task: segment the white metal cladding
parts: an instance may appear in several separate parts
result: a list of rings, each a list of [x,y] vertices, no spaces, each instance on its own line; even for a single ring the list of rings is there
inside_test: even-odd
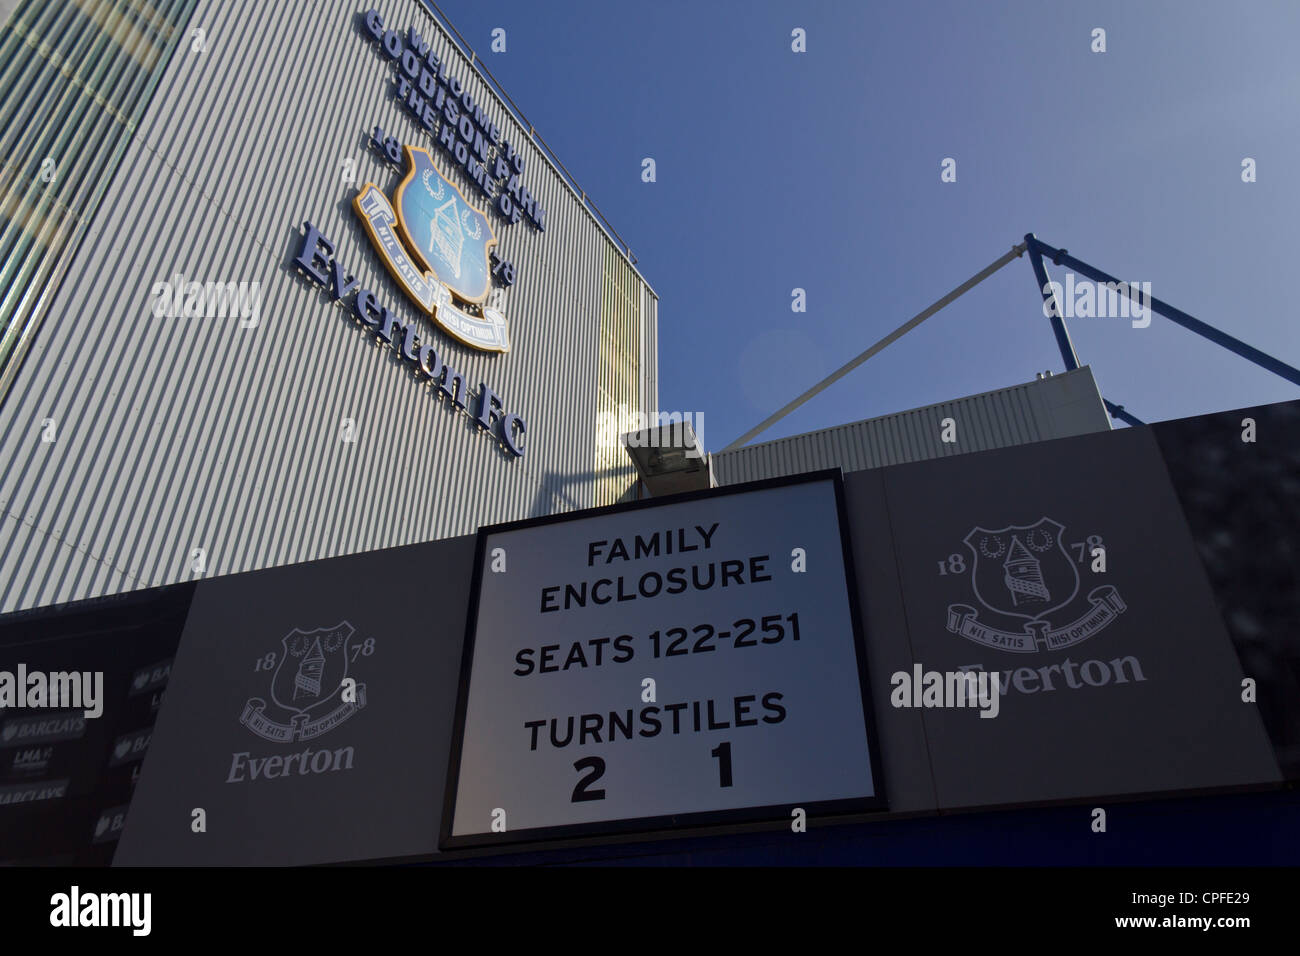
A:
[[[645,391],[641,406],[650,411],[658,411],[657,352],[657,299],[648,288],[643,288],[641,297],[643,313],[642,329],[644,336],[642,347],[642,375]]]
[[[92,213],[180,35],[179,25],[188,21],[194,0],[162,0],[150,6],[147,16],[137,16],[128,0],[27,0],[11,13],[0,3],[0,156],[0,189],[3,193],[0,246],[0,401],[34,331],[40,326],[45,299],[41,292],[55,277],[68,248]],[[50,177],[34,173],[48,161]]]
[[[205,53],[183,44],[173,59],[77,254],[30,353],[0,415],[0,612],[194,578],[193,550],[203,549],[209,576],[473,532],[478,525],[584,507],[591,503],[602,266],[610,240],[432,18],[414,0],[381,0],[374,5],[394,30],[415,25],[526,157],[525,183],[547,211],[546,232],[492,218],[500,255],[516,264],[520,276],[503,300],[513,346],[505,356],[476,352],[437,332],[431,340],[474,389],[483,381],[528,422],[526,455],[516,461],[351,318],[350,297],[338,303],[290,269],[308,219],[335,243],[338,260],[405,323],[418,314],[378,261],[351,210],[352,196],[369,180],[390,194],[402,175],[365,148],[365,138],[376,124],[408,143],[426,145],[444,173],[468,192],[467,181],[394,98],[392,66],[363,31],[360,18],[370,4],[203,0],[190,25],[205,30]],[[160,319],[151,315],[151,286],[178,273],[190,281],[260,281],[260,322],[250,330],[234,319]],[[655,398],[655,298],[647,288],[642,388]],[[356,421],[356,442],[339,440],[344,418]],[[40,441],[46,419],[55,422],[57,441]],[[346,159],[355,160],[356,182],[342,180]]]
[[[837,467],[849,472],[1110,429],[1110,421],[1089,367],[1085,366],[1071,372],[947,402],[714,454],[711,459],[718,484],[729,484]],[[950,417],[955,421],[957,441],[949,444],[941,440],[942,420]]]

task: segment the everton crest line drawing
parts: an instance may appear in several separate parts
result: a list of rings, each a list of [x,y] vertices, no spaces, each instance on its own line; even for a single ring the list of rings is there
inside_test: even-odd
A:
[[[1066,526],[1045,516],[1033,525],[1012,525],[993,531],[976,525],[962,540],[971,553],[970,582],[975,598],[1004,625],[1020,624],[1019,632],[977,620],[977,607],[954,603],[947,608],[947,631],[988,647],[1015,653],[1030,653],[1068,648],[1101,632],[1127,608],[1115,587],[1109,584],[1094,588],[1087,594],[1088,607],[1077,619],[1055,626],[1051,618],[1076,600],[1080,587],[1079,573],[1061,538]],[[962,573],[964,562],[957,562],[952,570]]]
[[[268,701],[254,696],[245,705],[239,722],[260,737],[278,743],[289,743],[316,738],[342,723],[366,705],[365,684],[355,683],[355,695],[344,695],[343,690],[349,667],[349,643],[356,631],[346,620],[335,626],[308,631],[296,628],[281,638],[282,651],[275,663],[269,691],[271,702],[280,712],[278,721],[267,713]]]

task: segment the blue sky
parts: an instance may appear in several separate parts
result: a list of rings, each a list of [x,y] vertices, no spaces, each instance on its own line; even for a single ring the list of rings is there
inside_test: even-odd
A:
[[[1300,228],[1300,56],[1300,4],[1289,2],[891,3],[629,2],[444,0],[439,4],[629,244],[659,299],[660,407],[705,414],[705,447],[719,448],[999,256],[1028,232],[1124,279],[1151,283],[1152,294],[1293,365],[1300,366],[1300,328],[1290,284]],[[1032,380],[1036,371],[1063,369],[1026,256],[1020,258],[759,437],[762,441]],[[1080,360],[1092,366],[1104,395],[1148,422],[1300,397],[1296,387],[1156,316],[1144,330],[1122,319],[1077,318],[1068,322]],[[489,53],[494,27],[507,30],[507,52]],[[657,183],[641,182],[642,158],[656,159]],[[956,159],[957,182],[939,181],[943,158]],[[1256,159],[1257,182],[1241,182],[1242,158]],[[807,53],[790,51],[795,26],[807,31]],[[790,311],[795,286],[807,291],[807,313]],[[1106,29],[1106,53],[1090,51],[1094,27]]]

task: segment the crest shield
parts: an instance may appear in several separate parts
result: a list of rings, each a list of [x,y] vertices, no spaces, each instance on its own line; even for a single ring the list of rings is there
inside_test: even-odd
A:
[[[1077,569],[1062,540],[1063,525],[1044,516],[1036,524],[991,530],[976,526],[963,540],[972,555],[971,583],[976,597],[987,609],[1008,617],[1036,621],[1069,604],[1077,595],[1080,583]]]
[[[338,693],[348,672],[348,643],[355,630],[345,622],[333,627],[307,631],[295,629],[281,639],[283,651],[271,681],[270,696],[278,706],[290,712],[305,713]]]
[[[458,297],[469,303],[480,304],[489,296],[491,278],[490,251],[497,241],[486,215],[471,204],[456,185],[443,176],[424,149],[403,146],[409,169],[393,196],[401,236],[419,264]]]

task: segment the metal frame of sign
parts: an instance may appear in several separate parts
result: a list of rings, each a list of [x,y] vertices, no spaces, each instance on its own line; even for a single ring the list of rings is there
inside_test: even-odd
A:
[[[871,796],[799,804],[810,817],[857,814],[888,809],[882,773],[858,595],[856,571],[849,537],[842,474],[839,468],[605,506],[587,510],[480,527],[477,534],[475,558],[450,755],[439,840],[440,850],[536,843],[549,840],[639,834],[667,838],[683,830],[738,823],[758,824],[789,820],[790,805],[770,805],[613,820],[453,836],[452,832],[459,778],[487,539],[490,535],[702,499],[727,496],[808,483],[831,481],[834,490],[848,603],[874,792]]]

